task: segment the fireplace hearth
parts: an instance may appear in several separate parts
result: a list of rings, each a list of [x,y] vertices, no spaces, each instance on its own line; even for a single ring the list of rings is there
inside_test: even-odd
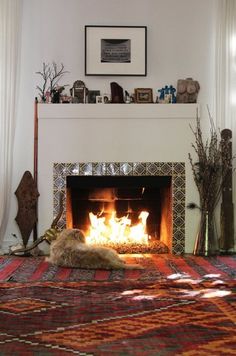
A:
[[[64,206],[62,218],[60,222],[61,228],[81,228],[85,233],[88,241],[105,245],[115,248],[120,253],[167,253],[180,254],[184,253],[185,229],[185,165],[181,162],[138,162],[92,163],[55,163],[53,176],[54,182],[54,215],[58,213],[60,192],[62,193]],[[101,241],[92,241],[96,236],[102,237]],[[98,226],[102,232],[98,235]],[[121,235],[121,231],[125,232],[125,236]],[[138,239],[132,240],[132,235]],[[139,234],[142,229],[142,235]]]

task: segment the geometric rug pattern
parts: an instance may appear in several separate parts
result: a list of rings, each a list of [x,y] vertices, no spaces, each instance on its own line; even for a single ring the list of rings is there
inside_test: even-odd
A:
[[[142,270],[97,270],[89,269],[65,268],[54,266],[46,262],[44,257],[28,257],[6,256],[0,256],[0,281],[12,281],[16,282],[37,281],[112,281],[132,279],[144,281],[150,281],[159,280],[173,274],[179,273],[189,275],[193,278],[198,278],[210,273],[218,274],[223,278],[231,279],[236,277],[236,255],[230,256],[222,256],[204,257],[189,255],[182,256],[159,254],[136,254],[129,255],[121,255],[121,258],[125,260],[127,264],[138,264],[144,267]]]
[[[84,270],[54,267],[45,262],[43,257],[30,258],[11,256],[0,256],[0,355],[53,355],[136,356],[162,356],[183,355],[187,356],[236,355],[236,334],[235,330],[236,316],[236,256],[218,256],[207,258],[193,256],[153,255],[122,256],[129,263],[139,263],[145,266],[143,270],[110,271],[98,270]]]
[[[111,282],[107,281],[53,282],[0,282],[0,355],[9,355],[127,355],[187,355],[236,355],[236,336],[235,329],[236,315],[235,280],[223,280],[213,275],[203,280],[192,279],[176,275],[173,279],[152,282],[148,281],[127,280]]]

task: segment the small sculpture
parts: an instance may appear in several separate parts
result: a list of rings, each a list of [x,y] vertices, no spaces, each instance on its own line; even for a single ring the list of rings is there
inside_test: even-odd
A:
[[[191,78],[187,78],[184,80],[180,79],[177,83],[177,97],[176,99],[177,103],[195,103],[197,102],[197,98],[200,87],[199,83]]]
[[[164,85],[166,86],[158,90],[159,94],[160,92],[159,99],[157,96],[156,101],[158,103],[176,103],[176,98],[175,94],[176,90],[172,85],[168,86],[169,85]]]
[[[86,98],[88,94],[88,90],[86,87],[84,82],[80,80],[76,80],[78,81],[75,81],[72,88],[70,89],[70,93],[72,97],[72,102],[75,103],[86,103]]]
[[[129,91],[125,90],[125,103],[131,103],[131,95],[127,92]]]
[[[124,98],[123,89],[119,84],[115,82],[111,82],[110,84],[111,88],[111,103],[124,103]]]
[[[64,86],[59,87],[59,86],[57,87],[52,90],[51,97],[52,98],[51,101],[53,103],[60,103],[60,100],[61,94],[65,88],[64,87]]]

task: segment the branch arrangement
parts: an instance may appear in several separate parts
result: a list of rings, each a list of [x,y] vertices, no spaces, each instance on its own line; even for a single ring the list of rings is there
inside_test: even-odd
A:
[[[68,71],[64,71],[64,66],[61,62],[60,68],[58,68],[58,65],[54,62],[50,65],[44,62],[42,71],[39,71],[35,73],[38,74],[42,77],[43,81],[43,83],[42,87],[38,86],[35,88],[39,90],[39,94],[43,102],[46,101],[46,92],[49,92],[51,96],[56,89],[58,85],[59,80],[62,78],[65,73],[68,73]]]
[[[229,150],[226,148],[230,145],[230,140],[220,140],[208,108],[208,112],[210,120],[210,137],[204,142],[198,114],[196,121],[196,129],[191,129],[195,137],[195,143],[191,144],[197,156],[197,162],[194,162],[190,152],[189,154],[189,158],[192,169],[194,180],[199,193],[200,201],[200,207],[193,203],[188,204],[188,208],[198,208],[203,211],[213,212],[221,196],[222,188],[223,183],[232,164],[232,157],[228,154]]]

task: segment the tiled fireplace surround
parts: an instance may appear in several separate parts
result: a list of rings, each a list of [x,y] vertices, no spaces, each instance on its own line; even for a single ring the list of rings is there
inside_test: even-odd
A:
[[[181,162],[114,162],[110,163],[104,162],[92,162],[88,163],[54,163],[53,172],[53,198],[54,216],[57,216],[60,206],[60,194],[63,193],[63,205],[64,207],[62,217],[60,221],[60,228],[66,228],[66,212],[65,208],[66,204],[66,177],[69,176],[149,176],[171,176],[172,180],[172,214],[173,232],[172,241],[169,241],[168,247],[173,254],[182,254],[185,250],[185,163]]]
[[[186,211],[186,203],[193,201],[197,201],[198,195],[193,181],[191,169],[188,158],[188,154],[191,150],[192,134],[189,125],[194,126],[198,104],[178,104],[174,105],[156,104],[109,104],[105,105],[93,104],[70,104],[39,104],[39,156],[38,179],[40,196],[39,201],[39,226],[38,230],[40,235],[46,230],[57,213],[59,194],[62,190],[65,204],[66,178],[69,175],[83,176],[87,175],[98,176],[120,175],[143,176],[172,176],[172,202],[173,208],[172,215],[173,219],[172,223],[173,231],[171,252],[175,254],[192,251],[199,218],[197,212]],[[66,220],[65,208],[60,226],[65,226]]]

